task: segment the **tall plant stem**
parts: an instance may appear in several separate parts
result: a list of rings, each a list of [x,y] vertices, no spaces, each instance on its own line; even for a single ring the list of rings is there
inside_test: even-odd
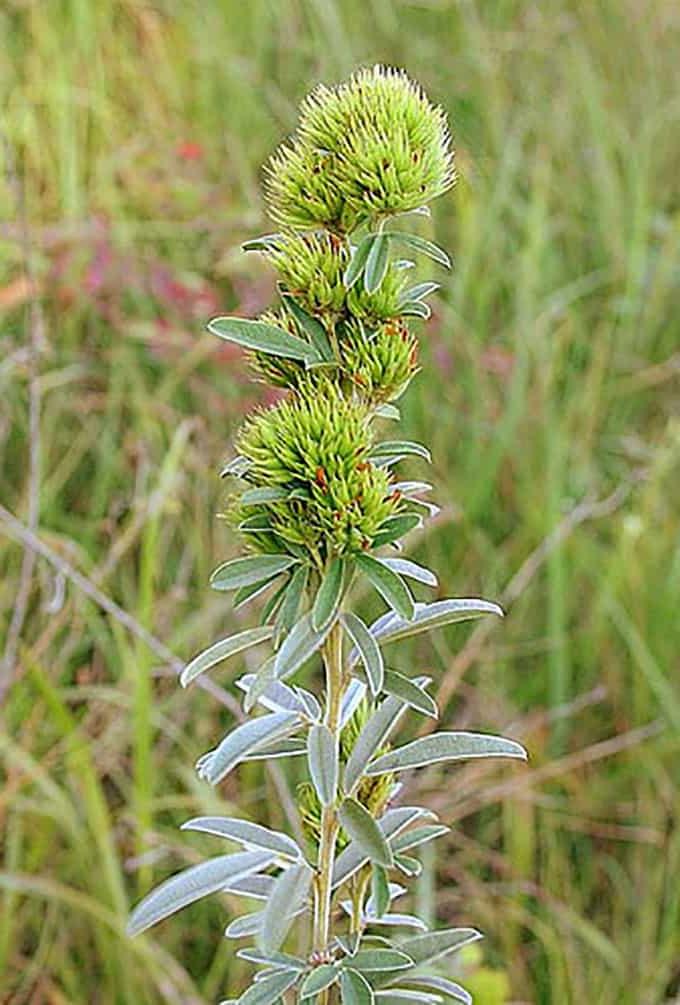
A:
[[[330,916],[332,889],[332,876],[338,827],[338,821],[335,805],[324,807],[322,814],[317,876],[315,891],[315,906],[313,946],[316,951],[324,951],[328,945],[330,937]],[[323,654],[326,673],[326,695],[325,724],[338,742],[339,736],[341,703],[344,684],[344,674],[342,648],[342,635],[340,625],[336,624],[332,629],[325,644]],[[325,992],[318,999],[323,1004]]]

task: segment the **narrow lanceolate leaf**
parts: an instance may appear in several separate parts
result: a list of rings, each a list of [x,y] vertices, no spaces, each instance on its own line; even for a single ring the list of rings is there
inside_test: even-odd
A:
[[[275,555],[261,555],[235,559],[222,564],[215,569],[210,578],[210,584],[213,589],[224,591],[228,591],[251,585],[273,577],[285,571],[292,566],[297,564],[298,560],[289,556]]]
[[[431,461],[431,455],[429,450],[423,445],[417,442],[413,441],[393,440],[395,441],[383,441],[375,445],[371,450],[370,454],[371,458],[396,455],[407,456],[418,456],[429,462]]]
[[[289,493],[287,489],[276,486],[259,487],[246,490],[240,497],[240,502],[244,505],[265,505],[282,501],[287,498]]]
[[[308,313],[300,306],[292,295],[283,293],[282,298],[285,307],[309,337],[311,342],[324,362],[334,362],[334,354],[325,329],[319,320]]]
[[[224,892],[232,893],[257,900],[266,900],[269,896],[274,883],[273,877],[265,874],[252,874],[236,880],[227,884],[224,888]]]
[[[241,477],[246,474],[252,465],[252,461],[240,455],[238,455],[229,461],[225,465],[220,472],[220,477],[224,478],[228,476]]]
[[[445,251],[437,245],[417,235],[406,232],[396,231],[390,231],[386,232],[390,238],[411,249],[424,255],[446,268],[451,268],[451,260]]]
[[[267,626],[249,629],[219,641],[197,656],[185,667],[180,676],[180,684],[185,687],[202,673],[231,656],[235,655],[253,646],[269,639],[273,633],[273,629]]]
[[[373,547],[377,548],[397,541],[415,528],[422,527],[422,519],[417,514],[402,514],[387,518],[378,529],[372,540]]]
[[[308,342],[277,327],[263,322],[233,317],[219,317],[210,321],[207,326],[208,331],[225,340],[233,342],[249,350],[262,352],[271,355],[300,360],[306,363],[323,362],[317,349]]]
[[[416,935],[402,941],[398,948],[410,957],[416,966],[431,962],[482,938],[481,933],[473,928],[452,928]]]
[[[181,830],[198,831],[242,843],[249,849],[258,849],[276,853],[294,861],[302,858],[301,850],[295,841],[284,833],[270,829],[264,826],[237,818],[206,816],[191,819],[182,825]]]
[[[343,729],[349,721],[358,707],[362,702],[366,692],[366,685],[361,681],[356,678],[352,678],[349,683],[342,698],[340,716],[340,729]]]
[[[454,731],[436,733],[416,740],[380,757],[368,765],[366,774],[375,775],[425,766],[443,761],[462,760],[491,757],[504,757],[527,760],[527,753],[519,743],[499,736]]]
[[[387,271],[389,260],[389,239],[383,234],[376,234],[369,250],[364,271],[364,286],[367,293],[374,293],[379,288]]]
[[[503,610],[495,603],[479,599],[466,599],[439,600],[431,604],[415,604],[415,612],[411,619],[393,616],[384,616],[370,626],[371,633],[382,642],[394,641],[435,628],[439,628],[449,624],[480,618],[491,614],[502,617]]]
[[[316,596],[312,611],[312,628],[316,631],[321,631],[332,623],[337,613],[342,595],[344,576],[344,560],[335,557],[330,563],[322,581]]]
[[[241,588],[236,592],[233,601],[233,609],[236,611],[265,592],[277,577],[275,576]]]
[[[405,290],[401,297],[401,302],[403,303],[419,301],[426,297],[440,288],[440,284],[432,281],[425,281],[414,285]]]
[[[296,756],[300,756],[306,754],[306,744],[304,740],[300,739],[286,739],[260,747],[253,751],[244,758],[245,761],[262,760],[266,760]]]
[[[435,976],[415,976],[411,978],[403,977],[400,982],[438,994],[446,998],[450,998],[463,1003],[463,1005],[473,1005],[473,998],[467,990],[455,982],[443,977]]]
[[[380,948],[372,949],[362,949],[352,958],[351,967],[361,972],[367,973],[379,971],[405,970],[413,967],[413,959],[401,946],[397,949]]]
[[[427,321],[432,315],[432,311],[430,307],[426,302],[420,301],[407,301],[400,304],[400,315],[408,317],[417,317]]]
[[[307,585],[309,570],[308,566],[302,564],[292,575],[284,593],[282,602],[277,616],[276,627],[279,632],[289,632],[296,622],[301,601]]]
[[[276,676],[280,679],[290,676],[298,669],[321,647],[330,629],[330,625],[319,631],[314,630],[311,623],[311,614],[309,613],[302,617],[290,632],[276,655]]]
[[[389,912],[378,918],[370,916],[366,916],[365,920],[367,924],[374,925],[383,925],[389,927],[404,927],[417,929],[423,931],[427,931],[427,925],[415,915]]]
[[[261,910],[237,917],[230,922],[224,931],[224,937],[231,939],[238,939],[246,937],[251,937],[258,934],[261,930],[264,911]]]
[[[176,874],[156,888],[137,905],[131,914],[127,927],[128,935],[139,934],[182,908],[208,895],[224,889],[229,883],[266,867],[277,858],[272,852],[257,851],[215,857]]]
[[[391,867],[393,863],[393,857],[388,843],[372,815],[356,800],[352,798],[346,798],[339,807],[338,813],[340,821],[344,829],[357,844],[360,850],[373,862],[386,867]]]
[[[312,877],[312,870],[304,863],[300,863],[281,873],[275,883],[270,897],[265,908],[260,936],[261,948],[267,952],[277,951],[285,939],[293,919],[307,897]]]
[[[269,250],[277,247],[283,237],[280,233],[267,234],[248,240],[241,245],[242,250],[246,252],[251,251],[256,251]]]
[[[366,554],[360,554],[356,556],[357,566],[366,576],[374,587],[383,597],[390,607],[402,618],[408,621],[414,616],[414,604],[413,599],[407,587],[400,576],[374,558]]]
[[[244,722],[229,733],[218,747],[200,759],[199,776],[214,785],[218,784],[244,757],[257,749],[285,736],[297,728],[300,720],[296,713],[280,712],[263,716]]]
[[[362,275],[366,266],[367,259],[373,245],[376,235],[374,234],[367,234],[360,242],[354,250],[349,264],[343,277],[345,286],[349,290],[353,286]]]
[[[238,999],[238,1005],[270,1005],[279,1000],[286,990],[298,981],[299,975],[297,971],[280,971],[253,983]]]
[[[434,573],[428,569],[410,560],[396,557],[394,558],[390,557],[384,558],[380,557],[379,561],[398,574],[429,586],[438,587],[438,580]]]
[[[374,696],[378,695],[382,689],[384,677],[384,667],[382,655],[378,645],[363,621],[352,612],[346,612],[342,617],[342,623],[351,640],[356,647],[365,669],[371,692]]]
[[[422,868],[422,863],[417,859],[411,856],[408,856],[402,853],[395,853],[394,858],[395,867],[401,871],[406,876],[410,878],[421,876]]]
[[[421,687],[416,684],[410,679],[392,670],[387,670],[385,676],[384,690],[389,694],[397,697],[404,701],[411,707],[425,715],[434,718],[438,718],[438,708],[433,698]]]
[[[440,1005],[442,998],[438,995],[426,992],[408,989],[394,987],[384,991],[377,991],[375,994],[375,1002],[379,1005]]]
[[[308,741],[308,759],[311,778],[322,805],[329,806],[335,801],[338,781],[338,750],[337,741],[330,730],[323,723],[310,727]]]
[[[246,947],[237,951],[236,956],[253,963],[270,966],[276,968],[303,971],[306,967],[306,961],[300,957],[281,952],[265,953],[254,947]]]
[[[372,867],[371,882],[371,903],[374,914],[376,918],[381,918],[389,908],[391,898],[389,884],[384,868],[374,863]]]
[[[375,408],[375,415],[382,418],[392,420],[399,421],[401,414],[397,406],[390,403],[383,403]]]
[[[345,791],[351,793],[359,781],[373,755],[383,744],[405,711],[407,706],[401,698],[391,696],[383,701],[365,725],[356,741],[346,765],[343,779]],[[417,678],[418,681],[424,681],[428,678]]]
[[[431,819],[436,818],[432,812],[419,807],[399,807],[386,811],[378,822],[378,826],[385,837],[389,842],[412,823],[419,819],[427,818]],[[368,861],[367,857],[353,840],[340,854],[337,858],[334,867],[332,884],[334,889],[349,879]]]
[[[341,993],[342,1005],[373,1005],[374,997],[372,987],[363,975],[349,966],[343,966],[341,974]]]
[[[304,980],[300,989],[300,998],[304,999],[316,994],[335,983],[338,979],[340,975],[340,970],[337,965],[329,964],[321,964],[311,971]]]
[[[432,824],[412,829],[397,836],[392,843],[392,848],[395,853],[400,853],[422,845],[443,835],[449,832],[450,828],[445,825],[439,824]]]
[[[274,675],[274,669],[275,657],[270,657],[254,675],[247,675],[237,681],[237,686],[244,687],[244,682],[247,676],[249,682],[244,703],[245,712],[250,713],[255,706],[270,689],[275,680]],[[272,711],[290,710],[288,711],[298,710],[295,708],[285,708],[272,707]]]

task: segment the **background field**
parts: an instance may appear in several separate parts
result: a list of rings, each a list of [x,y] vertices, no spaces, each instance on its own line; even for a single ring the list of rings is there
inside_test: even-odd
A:
[[[195,779],[191,764],[233,720],[232,673],[213,673],[217,693],[180,692],[172,677],[179,664],[237,620],[206,584],[210,568],[237,546],[216,518],[225,489],[216,475],[239,417],[264,395],[248,378],[243,361],[200,332],[208,316],[229,310],[251,315],[269,302],[273,282],[259,262],[238,252],[241,239],[269,229],[259,196],[259,166],[293,124],[296,103],[316,80],[336,81],[362,62],[381,60],[405,66],[452,115],[462,181],[423,231],[453,251],[456,261],[423,340],[423,371],[404,400],[404,432],[432,444],[440,516],[412,545],[440,574],[444,594],[500,598],[509,612],[503,625],[450,629],[400,655],[401,666],[435,676],[445,723],[503,730],[529,745],[532,767],[421,773],[419,783],[453,831],[426,862],[416,899],[433,922],[475,923],[487,933],[482,956],[465,960],[463,976],[481,1004],[654,1005],[680,1001],[679,600],[680,366],[679,10],[674,0],[488,0],[316,0],[175,2],[7,0],[0,10],[3,175],[0,186],[0,614],[4,643],[0,737],[0,1002],[60,1005],[150,1005],[211,1002],[241,987],[247,973],[220,932],[235,901],[203,903],[131,944],[122,934],[128,905],[156,879],[216,848],[210,839],[177,835],[179,821],[219,804]],[[222,792],[227,806],[287,826],[286,778],[256,768],[237,772]]]

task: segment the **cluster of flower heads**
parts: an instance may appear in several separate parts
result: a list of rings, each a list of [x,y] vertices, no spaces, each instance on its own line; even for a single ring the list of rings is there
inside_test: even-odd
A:
[[[266,194],[268,208],[281,230],[244,246],[261,253],[277,274],[283,305],[260,316],[258,323],[285,344],[324,350],[311,364],[305,353],[274,352],[269,345],[251,350],[250,361],[259,379],[292,392],[288,399],[253,416],[241,431],[237,444],[248,489],[231,503],[231,514],[253,551],[301,554],[302,549],[321,568],[330,558],[373,549],[386,523],[405,508],[388,467],[372,458],[372,420],[377,409],[401,395],[418,368],[418,345],[406,318],[427,316],[422,287],[435,288],[433,283],[408,288],[408,261],[388,257],[388,240],[410,237],[386,231],[375,281],[368,281],[368,249],[374,237],[381,237],[387,218],[418,209],[454,184],[453,156],[445,116],[403,72],[378,66],[357,72],[348,82],[332,89],[320,86],[304,101],[295,135],[274,154],[267,167]],[[355,264],[363,256],[366,275]]]

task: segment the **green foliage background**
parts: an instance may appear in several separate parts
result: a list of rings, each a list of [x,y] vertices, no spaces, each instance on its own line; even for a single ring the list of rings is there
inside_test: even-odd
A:
[[[224,500],[218,476],[233,428],[264,392],[247,381],[243,359],[200,331],[214,313],[264,310],[272,297],[272,277],[256,257],[238,253],[239,242],[264,229],[259,166],[294,122],[296,104],[315,81],[336,82],[364,61],[403,65],[452,116],[461,181],[420,231],[453,251],[457,263],[443,290],[421,354],[423,370],[405,398],[403,432],[432,446],[440,516],[410,552],[438,570],[444,595],[483,595],[504,601],[510,616],[492,629],[453,628],[406,651],[413,668],[436,677],[445,726],[469,725],[517,736],[532,752],[531,769],[472,767],[418,776],[427,800],[455,830],[426,861],[417,906],[434,921],[477,925],[486,932],[483,961],[468,960],[465,979],[481,1005],[509,1002],[650,1005],[677,1001],[680,990],[680,810],[678,799],[680,525],[679,317],[678,14],[673,0],[550,0],[546,2],[417,0],[159,3],[10,0],[0,9],[0,79],[3,174],[0,184],[0,610],[5,640],[20,586],[21,537],[33,497],[40,496],[37,538],[88,578],[75,584],[39,557],[0,731],[0,1001],[10,1003],[204,1003],[239,988],[248,970],[221,936],[226,904],[198,905],[133,944],[122,935],[128,903],[164,875],[214,847],[209,838],[179,839],[176,823],[219,804],[187,767],[233,718],[202,691],[180,694],[171,665],[130,630],[130,619],[165,643],[179,663],[238,621],[206,586],[210,568],[234,553],[235,541],[213,514]],[[287,826],[281,782],[253,764],[224,787],[225,807]],[[30,337],[38,351],[34,401],[40,400],[40,439],[29,436]],[[101,610],[101,593],[119,605],[112,615]]]

